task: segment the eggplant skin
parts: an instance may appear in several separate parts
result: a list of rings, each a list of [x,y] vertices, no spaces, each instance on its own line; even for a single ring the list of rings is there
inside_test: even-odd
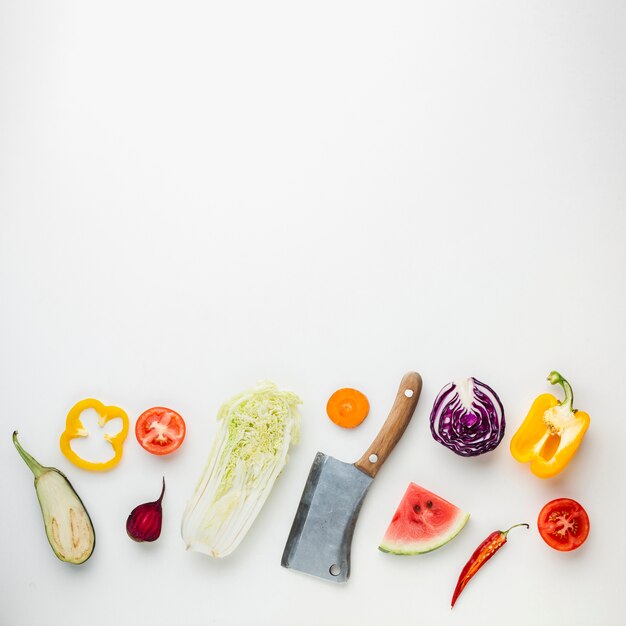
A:
[[[47,538],[55,554],[60,560],[75,564],[81,564],[89,559],[95,547],[95,532],[89,515],[80,498],[66,477],[57,470],[51,468],[35,480],[35,486],[43,517]]]

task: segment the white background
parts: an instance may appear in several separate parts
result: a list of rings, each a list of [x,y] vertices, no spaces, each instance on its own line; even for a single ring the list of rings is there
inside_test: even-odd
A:
[[[614,1],[452,2],[40,2],[3,0],[0,5],[0,490],[0,623],[4,626],[103,624],[306,626],[406,623],[455,624],[619,624],[625,609],[624,491],[626,308],[626,3]],[[303,403],[302,439],[247,538],[224,562],[185,551],[179,532],[180,516],[206,460],[220,403],[264,377],[300,393]],[[360,457],[386,416],[404,371],[420,370],[425,386],[413,422],[369,492],[354,536],[351,580],[336,587],[280,568],[280,557],[311,461],[318,449],[350,462]],[[129,436],[120,466],[100,475],[75,468],[61,455],[57,442],[70,406],[89,395],[127,409],[132,421],[150,405],[172,406],[187,418],[188,439],[172,458],[151,457]],[[561,477],[542,482],[510,457],[508,442],[537,394],[552,390],[544,378],[552,368],[559,370],[573,383],[577,407],[591,413],[592,425],[577,456]],[[497,389],[507,410],[507,431],[501,447],[485,457],[463,460],[432,440],[427,419],[437,390],[454,378],[473,375]],[[67,473],[92,515],[97,535],[96,553],[83,567],[57,561],[47,544],[30,474],[13,449],[9,436],[16,427],[27,451]],[[418,482],[473,514],[455,541],[428,555],[404,559],[380,553],[377,546],[409,481]],[[542,504],[558,496],[574,497],[587,507],[593,529],[583,549],[566,555],[550,550],[537,534],[535,521]],[[476,546],[491,530],[529,521],[532,531],[519,530],[470,584],[452,612],[448,604],[460,569]],[[135,544],[125,536],[125,518],[135,505],[157,497],[162,474],[167,478],[162,538],[155,544]],[[356,386],[369,396],[372,413],[359,429],[344,432],[325,418],[325,399],[340,386]]]

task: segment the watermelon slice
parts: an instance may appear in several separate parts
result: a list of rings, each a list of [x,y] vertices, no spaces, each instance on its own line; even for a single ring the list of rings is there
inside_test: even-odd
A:
[[[424,553],[437,549],[451,540],[462,530],[470,516],[449,502],[433,493],[414,483],[410,483],[379,547],[381,551],[399,555],[411,555]]]

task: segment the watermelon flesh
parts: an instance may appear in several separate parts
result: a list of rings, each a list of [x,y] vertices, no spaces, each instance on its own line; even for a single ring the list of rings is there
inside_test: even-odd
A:
[[[381,551],[399,555],[411,555],[424,553],[437,549],[450,541],[462,530],[470,516],[454,505],[437,495],[414,483],[410,483],[398,507],[379,547]]]

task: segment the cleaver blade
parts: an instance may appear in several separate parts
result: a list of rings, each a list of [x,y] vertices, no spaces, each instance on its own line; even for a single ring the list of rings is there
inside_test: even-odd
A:
[[[368,489],[373,479],[355,466],[318,452],[312,465],[281,561],[281,566],[294,569],[335,582],[344,582],[349,578],[351,541],[359,512]]]
[[[410,372],[403,377],[397,396],[388,418],[372,444],[357,463],[345,463],[318,451],[312,464],[281,560],[282,566],[330,581],[339,583],[348,581],[350,570],[350,557],[352,538],[362,504],[369,488],[380,468],[399,440],[411,419],[421,391],[422,379],[416,372]]]

